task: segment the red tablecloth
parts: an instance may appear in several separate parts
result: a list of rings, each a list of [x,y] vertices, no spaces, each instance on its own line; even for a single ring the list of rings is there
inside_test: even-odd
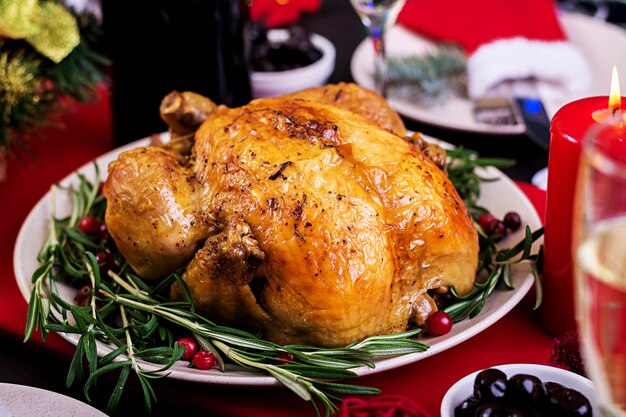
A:
[[[78,167],[112,148],[111,116],[105,93],[103,99],[94,105],[80,105],[64,116],[65,130],[46,129],[47,140],[31,140],[32,151],[39,161],[35,162],[9,160],[7,181],[0,184],[0,200],[3,206],[0,225],[0,332],[21,339],[23,335],[27,306],[15,283],[12,259],[14,244],[20,226],[32,207],[48,190],[52,183],[61,179]],[[501,320],[480,334],[462,344],[426,360],[396,369],[357,379],[357,383],[380,388],[384,394],[404,395],[421,404],[434,416],[439,415],[439,404],[447,389],[462,376],[482,368],[505,363],[543,363],[549,359],[552,338],[541,328],[538,315],[532,311],[533,293]],[[202,410],[206,416],[287,416],[314,415],[312,408],[285,389],[280,387],[252,388],[206,385],[168,380],[155,382],[157,396],[179,403],[182,409]],[[30,342],[67,358],[74,348],[56,335],[51,335],[44,346],[38,336]],[[542,218],[545,199],[545,193],[531,186],[520,184],[522,189],[534,203]]]

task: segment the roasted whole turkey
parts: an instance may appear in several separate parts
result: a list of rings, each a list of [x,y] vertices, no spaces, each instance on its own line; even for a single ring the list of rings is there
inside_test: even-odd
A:
[[[406,140],[403,123],[380,96],[351,84],[329,85],[277,98],[255,100],[241,108],[225,108],[192,93],[173,93],[164,99],[160,111],[170,126],[172,141],[164,146],[150,146],[125,152],[109,166],[109,175],[103,191],[108,201],[106,224],[113,239],[134,270],[145,279],[159,279],[184,266],[183,277],[197,310],[216,322],[262,328],[267,339],[280,343],[303,343],[321,346],[341,346],[373,335],[399,332],[422,324],[437,307],[432,295],[446,292],[452,285],[461,295],[471,290],[477,267],[478,241],[472,218],[445,173],[420,148],[424,141]],[[184,299],[184,291],[178,283],[171,288],[172,298]]]

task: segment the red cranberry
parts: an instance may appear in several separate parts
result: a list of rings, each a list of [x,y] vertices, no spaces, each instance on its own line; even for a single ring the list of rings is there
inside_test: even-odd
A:
[[[284,352],[279,354],[274,358],[277,360],[277,365],[283,365],[288,364],[292,362],[294,362],[294,357],[291,353]]]
[[[501,221],[497,221],[494,227],[491,231],[492,234],[505,235],[506,233],[506,229],[504,223]]]
[[[483,213],[478,219],[478,223],[483,230],[484,230],[486,234],[491,234],[494,229],[495,228],[498,221],[491,213]]]
[[[212,369],[215,365],[216,361],[214,354],[209,351],[204,350],[196,352],[193,356],[192,363],[197,369],[204,370]]]
[[[99,227],[98,233],[103,240],[105,240],[107,239],[109,235],[108,233],[108,229],[105,223],[102,223]]]
[[[75,301],[78,306],[86,306],[90,298],[92,290],[92,286],[91,284],[87,284],[77,290],[76,294],[74,298]]]
[[[503,222],[505,227],[510,230],[514,232],[518,230],[521,226],[521,218],[519,214],[515,212],[508,212],[504,217]]]
[[[451,317],[447,313],[440,310],[430,315],[426,322],[426,328],[428,332],[434,335],[444,335],[450,332],[453,324]]]
[[[95,256],[99,266],[100,266],[100,275],[107,275],[109,270],[114,269],[116,265],[115,260],[113,256],[110,252],[106,251],[98,252]]]
[[[92,216],[85,216],[80,220],[78,224],[78,228],[82,231],[87,234],[95,235],[99,233],[100,227],[100,222],[96,217]]]
[[[198,351],[199,347],[197,341],[191,337],[182,337],[175,342],[179,346],[183,345],[185,349],[181,359],[186,360],[191,360]]]

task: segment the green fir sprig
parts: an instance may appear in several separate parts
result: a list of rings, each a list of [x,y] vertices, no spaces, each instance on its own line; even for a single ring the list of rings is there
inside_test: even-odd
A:
[[[389,57],[387,71],[389,85],[393,95],[415,99],[425,104],[433,104],[454,93],[465,95],[465,84],[466,60],[464,52],[456,46],[451,45],[439,47],[436,51],[420,55],[410,55],[402,57]]]

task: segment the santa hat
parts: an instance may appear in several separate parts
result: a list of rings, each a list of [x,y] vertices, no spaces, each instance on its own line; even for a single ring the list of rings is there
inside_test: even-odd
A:
[[[575,94],[585,90],[591,81],[591,74],[587,63],[578,49],[567,40],[557,18],[555,6],[552,0],[526,0],[522,2],[510,0],[408,0],[398,18],[400,24],[434,40],[456,42],[467,51],[468,94],[473,98],[480,97],[503,80],[533,78],[562,86],[568,94]]]

